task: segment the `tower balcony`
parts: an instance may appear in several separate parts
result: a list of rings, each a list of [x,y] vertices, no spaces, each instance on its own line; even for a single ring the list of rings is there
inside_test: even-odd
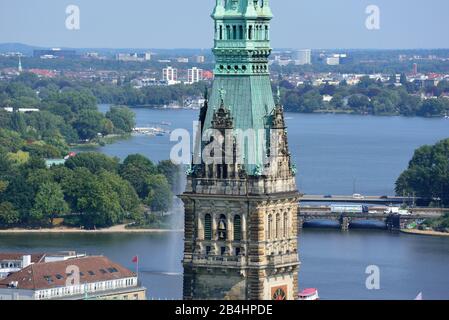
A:
[[[271,51],[270,41],[266,40],[253,40],[249,41],[245,40],[215,40],[215,44],[214,51],[222,49],[234,49],[255,50],[259,50],[263,49]]]
[[[288,253],[290,254],[276,255],[272,255],[267,257],[267,262],[270,267],[280,268],[281,267],[286,267],[299,264],[299,258],[297,253]]]
[[[230,267],[236,267],[240,268],[245,266],[247,262],[246,257],[242,256],[230,256],[208,255],[195,255],[192,261],[195,266],[212,267],[221,267],[225,266]]]
[[[206,195],[223,195],[236,196],[259,195],[271,194],[275,193],[296,192],[296,183],[293,177],[283,178],[267,179],[260,177],[261,178],[237,179],[219,179],[197,178],[189,178],[187,184],[186,193],[190,193]]]

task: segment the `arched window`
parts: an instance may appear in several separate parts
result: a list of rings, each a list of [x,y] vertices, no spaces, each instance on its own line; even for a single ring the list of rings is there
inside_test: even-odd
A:
[[[253,34],[253,26],[249,26],[248,36],[249,40],[252,40]]]
[[[226,40],[230,40],[231,38],[231,29],[229,25],[227,25],[226,28]]]
[[[241,241],[242,237],[241,219],[242,218],[238,215],[237,214],[234,218],[234,241]]]
[[[265,26],[265,40],[268,41],[269,39],[269,27],[267,26]]]
[[[267,234],[267,240],[270,240],[272,238],[272,234],[273,220],[271,213],[268,217]]]
[[[276,217],[276,238],[279,239],[280,239],[281,235],[281,221],[280,214],[277,214]]]
[[[288,214],[286,213],[284,213],[284,223],[283,228],[284,234],[284,238],[288,238],[289,234],[288,236]]]
[[[244,36],[243,35],[243,26],[240,25],[239,28],[239,39],[242,40]]]
[[[205,215],[204,226],[205,224],[204,228],[205,240],[212,240],[212,218],[210,214],[207,214]]]
[[[225,215],[221,215],[219,220],[218,229],[218,239],[223,241],[227,239],[227,224],[226,217]]]
[[[233,25],[232,29],[233,27],[233,36],[232,34],[233,40],[236,40],[237,38],[237,26]]]
[[[223,40],[223,27],[221,24],[219,27],[219,39],[222,40]]]

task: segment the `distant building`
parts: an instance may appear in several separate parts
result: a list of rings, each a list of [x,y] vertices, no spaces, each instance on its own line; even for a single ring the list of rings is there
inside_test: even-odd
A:
[[[203,70],[195,67],[191,68],[193,69],[188,69],[188,81],[186,81],[190,84],[196,83],[203,80]]]
[[[417,75],[418,73],[418,65],[419,64],[415,63],[413,65],[413,75]]]
[[[10,274],[0,281],[0,300],[120,300],[145,300],[146,289],[139,284],[137,275],[131,271],[103,256],[75,256],[69,257],[54,257],[54,260],[32,262],[32,257],[28,255],[24,261],[26,265],[16,272]]]
[[[26,113],[39,112],[40,110],[41,109],[33,108],[17,108],[19,109],[15,109],[20,113]],[[7,111],[5,112],[10,112],[10,113],[14,112],[14,108],[12,107],[4,107],[3,110]]]
[[[57,58],[73,58],[77,57],[77,54],[75,50],[65,50],[57,48],[53,48],[55,49],[43,50],[34,50],[33,55],[36,58],[46,59]]]
[[[139,89],[145,87],[152,86],[156,86],[167,85],[167,83],[166,82],[162,80],[158,80],[155,78],[140,78],[136,79],[131,80],[131,84],[135,87],[133,88]]]
[[[116,55],[116,59],[117,61],[128,62],[139,62],[150,61],[151,59],[151,53],[147,52],[148,53],[120,53]]]
[[[200,63],[201,64],[205,62],[205,57],[202,55],[198,55],[197,57],[196,55],[195,61],[196,59],[196,63]]]
[[[177,59],[177,62],[180,63],[189,63],[189,59],[184,57],[181,57]]]
[[[295,65],[309,65],[312,63],[311,56],[311,50],[309,49],[304,49],[302,50],[298,50],[294,52],[293,57],[293,58]]]
[[[203,80],[213,80],[214,76],[212,71],[207,70],[203,70]]]
[[[339,65],[340,63],[340,58],[337,56],[333,56],[331,57],[327,57],[326,62],[327,65]]]
[[[178,70],[175,68],[171,67],[167,67],[163,69],[163,75],[162,80],[166,82],[169,86],[170,85],[178,84]]]

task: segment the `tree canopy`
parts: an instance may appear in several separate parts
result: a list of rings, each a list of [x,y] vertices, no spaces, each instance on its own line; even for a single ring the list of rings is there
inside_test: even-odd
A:
[[[409,194],[414,194],[418,197],[422,197],[428,199],[441,199],[441,203],[447,207],[449,204],[449,138],[431,146],[424,146],[416,150],[407,170],[401,174],[396,183],[396,191],[398,195]]]

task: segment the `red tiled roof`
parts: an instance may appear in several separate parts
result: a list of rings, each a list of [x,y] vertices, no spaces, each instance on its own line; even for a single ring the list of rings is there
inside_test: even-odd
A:
[[[111,261],[107,258],[102,256],[92,256],[86,257],[71,259],[63,261],[33,264],[17,272],[13,273],[6,278],[0,281],[0,287],[6,287],[12,282],[18,282],[17,288],[21,289],[36,290],[66,287],[67,271],[67,267],[72,266],[78,267],[80,272],[80,283],[89,283],[135,277],[134,273],[118,264]]]
[[[30,255],[31,255],[31,261],[32,263],[36,263],[43,262],[46,255],[47,254],[40,253],[36,254],[16,253],[0,253],[0,261],[9,260],[21,261],[23,258],[23,256]]]

